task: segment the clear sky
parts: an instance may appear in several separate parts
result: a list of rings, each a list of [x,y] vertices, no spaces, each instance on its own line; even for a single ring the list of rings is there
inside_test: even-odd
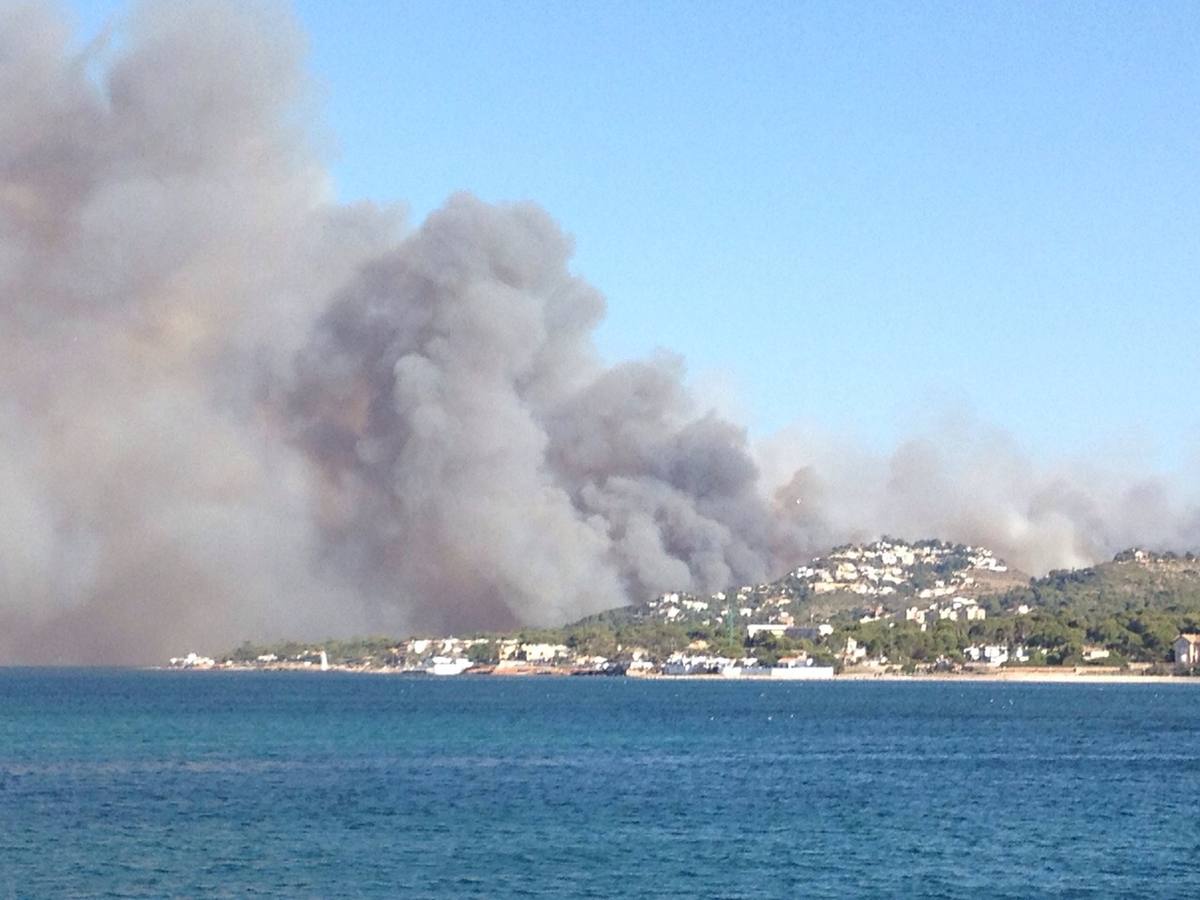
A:
[[[1037,456],[1088,455],[1113,444],[1137,444],[1159,465],[1179,467],[1200,453],[1200,3],[846,3],[390,2],[297,0],[331,142],[332,171],[343,199],[404,200],[417,220],[457,189],[493,200],[536,200],[577,238],[577,268],[609,298],[609,316],[598,336],[603,353],[613,361],[666,348],[684,354],[698,383],[736,394],[743,422],[758,436],[798,420],[886,449],[944,412],[967,413],[1008,430]],[[69,0],[86,34],[129,5],[118,0]]]

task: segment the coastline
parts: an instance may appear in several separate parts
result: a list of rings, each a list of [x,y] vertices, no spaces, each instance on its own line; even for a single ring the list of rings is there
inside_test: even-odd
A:
[[[913,675],[892,674],[844,673],[835,677],[843,680],[864,682],[881,681],[929,682],[938,681],[949,682],[1012,683],[1077,683],[1112,684],[1200,684],[1200,679],[1185,676],[1165,675],[1145,675],[1130,673],[1096,673],[1068,671],[1063,672],[1045,671],[1024,671],[1014,670],[983,673],[937,673]]]
[[[639,675],[639,679],[661,681],[692,681],[725,682],[752,681],[759,683],[795,684],[844,682],[867,683],[901,682],[914,683],[950,683],[1101,684],[1189,684],[1200,685],[1200,678],[1168,675],[1108,674],[1029,672],[998,673],[945,673],[923,674],[875,673],[843,673],[827,678],[800,680],[788,680],[763,676],[744,676],[730,679],[720,675]]]
[[[868,683],[895,682],[938,683],[1117,684],[1200,684],[1200,678],[1174,675],[1153,675],[1130,672],[1092,671],[1082,668],[1060,670],[1050,667],[1024,668],[990,671],[924,673],[846,672],[823,678],[786,679],[764,675],[745,675],[730,677],[719,674],[666,675],[659,673],[642,673],[608,676],[574,670],[543,667],[526,669],[468,670],[453,676],[437,676],[419,670],[331,665],[324,671],[314,666],[250,666],[226,665],[203,668],[150,667],[162,671],[213,672],[280,672],[333,673],[382,676],[403,676],[435,679],[460,678],[610,677],[662,682],[691,681],[718,683],[746,682],[788,684],[845,682]]]

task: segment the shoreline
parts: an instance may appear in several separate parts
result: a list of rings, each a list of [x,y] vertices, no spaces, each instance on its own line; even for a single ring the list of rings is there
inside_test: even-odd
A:
[[[475,671],[467,670],[458,675],[439,676],[418,670],[367,668],[331,665],[325,672],[316,667],[290,666],[218,666],[202,668],[149,667],[156,671],[207,672],[296,672],[318,674],[330,673],[383,676],[402,676],[440,680],[448,678],[587,678],[626,678],[634,680],[662,682],[680,681],[722,683],[746,682],[788,684],[846,682],[867,683],[896,682],[936,683],[1153,684],[1200,684],[1200,678],[1176,675],[1155,675],[1106,671],[1094,672],[1077,669],[1058,671],[1048,668],[977,672],[908,674],[876,672],[846,672],[823,678],[790,679],[760,675],[729,677],[719,674],[668,675],[657,673],[604,675],[546,668],[525,670]]]
[[[1085,683],[1108,684],[1200,684],[1200,679],[1186,676],[1103,673],[1071,672],[1012,672],[949,674],[951,673],[936,673],[921,675],[852,673],[835,676],[848,681],[868,682],[877,681],[1013,683]]]

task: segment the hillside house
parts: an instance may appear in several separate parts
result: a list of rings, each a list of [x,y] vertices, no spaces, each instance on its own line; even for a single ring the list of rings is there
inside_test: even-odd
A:
[[[867,655],[867,649],[864,645],[860,645],[853,637],[846,638],[846,645],[842,657],[845,662],[852,665],[865,659]]]

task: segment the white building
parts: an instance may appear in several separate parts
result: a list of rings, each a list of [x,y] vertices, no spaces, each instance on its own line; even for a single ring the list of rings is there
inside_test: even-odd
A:
[[[1182,633],[1173,644],[1176,665],[1190,667],[1200,666],[1200,634],[1194,633]]]
[[[521,645],[520,650],[527,662],[536,663],[552,662],[561,656],[565,658],[570,652],[568,646],[542,643],[525,643]]]
[[[663,675],[685,675],[708,674],[726,669],[734,665],[734,661],[727,658],[702,655],[692,655],[677,653],[672,655],[663,663],[662,670]]]
[[[848,637],[846,641],[846,646],[842,657],[851,664],[862,660],[867,656],[867,648],[861,645],[852,637]]]
[[[1000,666],[1009,661],[1009,650],[1007,646],[1001,645],[989,645],[983,646],[973,645],[964,648],[963,654],[966,659],[975,662],[981,662],[990,666]]]
[[[186,657],[181,657],[171,658],[169,661],[170,666],[176,668],[211,668],[215,666],[215,660],[211,658],[198,655],[194,652],[189,652]]]
[[[984,662],[991,666],[1000,666],[1007,662],[1009,658],[1008,647],[1001,645],[987,645],[982,648],[982,657]]]

